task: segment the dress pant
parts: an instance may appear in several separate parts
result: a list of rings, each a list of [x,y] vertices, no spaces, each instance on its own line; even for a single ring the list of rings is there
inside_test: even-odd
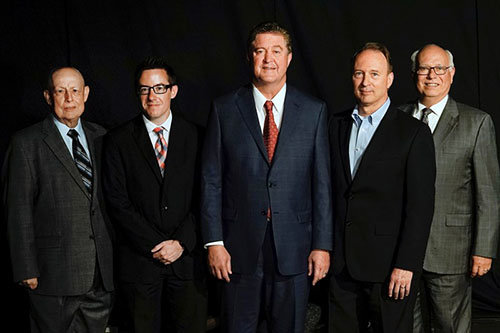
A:
[[[309,289],[309,280],[306,272],[297,275],[287,276],[282,275],[278,272],[271,223],[268,223],[265,239],[259,257],[256,272],[252,274],[242,274],[232,273],[229,284],[223,281],[223,332],[234,333],[254,333],[264,325],[267,332],[278,333],[299,333],[304,332],[305,320]]]
[[[69,332],[86,333],[100,333],[104,332],[108,321],[111,310],[113,298],[113,293],[104,290],[102,284],[100,275],[96,273],[93,285],[90,291],[82,295],[72,296],[58,296],[40,295],[29,290],[30,310],[30,324],[32,333],[65,333]]]
[[[471,279],[467,273],[461,274],[440,274],[429,272],[424,270],[422,277],[422,288],[421,293],[425,293],[432,328],[434,333],[466,333],[471,332],[471,318],[472,314],[471,305]],[[421,299],[419,298],[415,307],[414,314],[414,333],[424,333],[423,317]]]
[[[388,297],[388,281],[381,283],[365,282],[356,280],[351,277],[346,268],[339,275],[333,274],[330,281],[329,310],[329,332],[342,333],[348,332],[351,333],[364,332],[403,333],[412,331],[413,321],[413,310],[416,300],[417,288],[419,281],[419,274],[414,273],[411,284],[410,295],[401,300],[397,300]]]
[[[128,282],[123,282],[120,284],[122,294],[126,300],[128,311],[133,323],[133,331],[136,333],[155,333],[166,332],[189,333],[198,333],[206,331],[207,308],[207,299],[205,281],[193,280],[183,280],[178,278],[174,273],[170,265],[166,265],[165,270],[160,279],[152,283]]]

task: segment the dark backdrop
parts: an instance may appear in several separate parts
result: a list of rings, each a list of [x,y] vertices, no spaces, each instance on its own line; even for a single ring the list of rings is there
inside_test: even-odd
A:
[[[451,94],[458,100],[490,112],[498,128],[500,116],[496,99],[500,91],[500,48],[498,38],[500,14],[500,2],[493,0],[394,0],[390,1],[304,0],[237,0],[116,1],[52,0],[36,1],[16,0],[2,6],[0,25],[1,39],[0,50],[1,54],[0,71],[4,83],[1,91],[0,164],[12,132],[43,119],[48,111],[42,96],[48,70],[54,66],[68,65],[77,67],[83,72],[91,91],[84,117],[110,128],[129,119],[138,113],[133,87],[133,71],[137,63],[148,55],[166,55],[180,78],[180,91],[173,108],[204,127],[212,98],[232,90],[248,81],[248,71],[245,53],[246,36],[251,27],[264,20],[276,20],[290,30],[294,41],[293,59],[289,70],[288,82],[326,101],[331,112],[341,111],[353,104],[350,76],[350,58],[354,51],[367,41],[381,41],[391,50],[394,64],[395,80],[390,92],[393,103],[398,104],[416,98],[409,71],[411,53],[425,43],[434,42],[453,52],[457,70]],[[6,299],[12,305],[6,313],[11,321],[18,320],[23,296],[9,281],[11,276],[3,274]],[[2,258],[7,269],[9,265],[4,222],[2,228]]]

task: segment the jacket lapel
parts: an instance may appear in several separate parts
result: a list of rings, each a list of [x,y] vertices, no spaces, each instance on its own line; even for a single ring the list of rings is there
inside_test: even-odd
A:
[[[285,98],[284,105],[282,120],[280,128],[277,142],[272,162],[273,164],[279,159],[280,153],[283,149],[279,148],[291,141],[291,137],[294,135],[294,131],[297,124],[297,122],[300,117],[300,107],[301,109],[300,101],[296,98],[292,87],[287,86],[287,90]]]
[[[99,188],[95,185],[100,183],[98,178],[100,174],[99,169],[100,171],[100,167],[98,164],[98,158],[96,158],[100,152],[95,145],[96,137],[95,128],[86,122],[82,121],[82,126],[84,130],[90,154],[91,164],[92,162],[93,176],[92,197],[95,197],[97,194],[97,188]]]
[[[349,147],[349,141],[352,128],[352,123],[353,121],[350,112],[347,117],[343,117],[340,121],[338,134],[339,136],[338,140],[340,147],[341,158],[346,178],[350,184],[351,180],[352,182],[352,177],[350,168]]]
[[[178,161],[182,161],[181,155],[183,154],[185,143],[185,132],[182,127],[182,120],[174,115],[173,117],[169,135],[167,155],[165,163],[165,167],[163,179],[163,187],[165,194],[172,176],[176,177],[175,176],[176,165]]]
[[[163,181],[159,166],[148,134],[143,120],[141,115],[134,120],[134,131],[133,136],[136,143],[140,152],[154,174],[158,182],[160,183]],[[168,158],[168,151],[167,153],[167,160]]]
[[[448,135],[455,127],[458,123],[459,114],[457,106],[455,102],[450,96],[438,122],[436,129],[434,130],[433,137],[435,145],[436,150],[440,147]]]
[[[56,157],[61,163],[75,181],[80,188],[85,194],[89,200],[91,199],[90,195],[87,190],[82,180],[81,175],[78,170],[71,155],[56,126],[53,122],[54,121],[52,116],[48,116],[43,122],[42,130],[44,135],[43,140],[49,147]],[[88,142],[91,140],[87,140]]]
[[[263,137],[256,112],[256,109],[253,97],[251,88],[245,87],[240,90],[237,97],[236,102],[237,106],[242,117],[245,123],[260,151],[264,159],[269,163],[266,149],[264,145]]]

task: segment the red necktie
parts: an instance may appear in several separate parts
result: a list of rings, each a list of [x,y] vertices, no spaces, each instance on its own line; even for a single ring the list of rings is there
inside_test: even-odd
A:
[[[279,131],[274,120],[274,116],[272,111],[273,107],[272,101],[267,100],[264,105],[266,112],[266,114],[263,131],[263,135],[264,143],[268,153],[268,158],[270,164],[272,161],[278,136]],[[267,214],[267,220],[270,221],[271,219],[271,209],[272,208],[268,207]]]
[[[167,144],[165,139],[163,135],[163,129],[160,127],[158,127],[153,130],[158,136],[158,138],[155,144],[155,151],[158,162],[162,176],[165,168],[165,163],[167,152]]]
[[[273,107],[273,102],[268,100],[264,105],[266,112],[266,114],[263,131],[263,135],[264,143],[268,153],[268,159],[271,164],[271,160],[272,161],[279,132],[274,120],[274,116],[272,111]]]

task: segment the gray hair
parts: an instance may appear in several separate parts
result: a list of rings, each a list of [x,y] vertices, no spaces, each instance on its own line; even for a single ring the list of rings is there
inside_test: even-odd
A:
[[[428,46],[433,45],[441,48],[439,45],[435,44],[428,44],[423,47],[413,52],[410,58],[411,58],[411,71],[414,72],[416,71],[417,67],[417,60],[418,56],[422,49]],[[448,56],[449,61],[449,65],[450,67],[454,67],[453,56],[450,50],[443,49],[446,53]]]

